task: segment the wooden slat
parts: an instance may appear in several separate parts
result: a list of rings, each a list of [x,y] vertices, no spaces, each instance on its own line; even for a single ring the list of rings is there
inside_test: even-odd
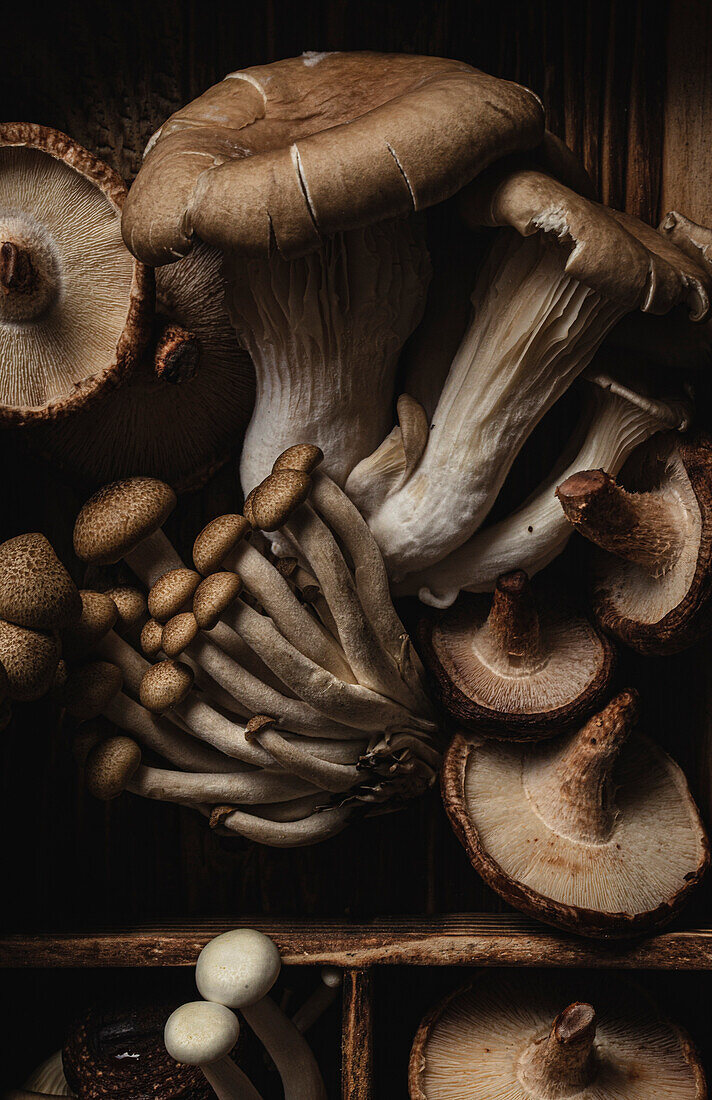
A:
[[[373,979],[370,970],[356,969],[346,971],[344,976],[342,1024],[342,1100],[371,1100],[373,1084]]]
[[[359,925],[334,921],[292,922],[243,917],[238,922],[210,921],[188,925],[96,932],[21,934],[0,937],[0,967],[26,967],[49,968],[84,967],[193,966],[202,947],[214,936],[238,923],[259,928],[275,939],[286,965],[333,965],[355,970],[380,965],[453,966],[546,966],[564,968],[576,966],[700,970],[712,969],[712,929],[672,931],[629,943],[603,943],[561,934],[510,915],[477,914],[427,918],[385,919]]]

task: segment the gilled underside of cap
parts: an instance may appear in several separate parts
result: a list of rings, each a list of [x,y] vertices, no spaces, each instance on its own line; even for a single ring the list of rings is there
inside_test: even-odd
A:
[[[142,336],[141,306],[145,296],[144,275],[122,242],[119,207],[126,189],[109,168],[64,136],[42,127],[9,123],[0,129],[0,243],[18,252],[24,274],[22,283],[16,286],[11,277],[0,298],[0,357],[4,365],[0,382],[0,419],[14,423],[51,417],[78,406],[117,378],[130,366]]]
[[[555,980],[499,974],[486,976],[443,1000],[422,1022],[411,1055],[409,1082],[411,1100],[539,1100],[545,1093],[531,1090],[522,1082],[522,1059],[532,1044],[545,1040],[554,1020],[566,1006],[585,997],[596,1009],[597,1021],[592,1082],[581,1089],[553,1091],[544,1100],[574,1096],[579,1100],[690,1100],[702,1100],[706,1093],[701,1066],[685,1035],[662,1016],[640,990],[632,990],[610,975],[598,980],[590,975],[577,980],[557,975]]]

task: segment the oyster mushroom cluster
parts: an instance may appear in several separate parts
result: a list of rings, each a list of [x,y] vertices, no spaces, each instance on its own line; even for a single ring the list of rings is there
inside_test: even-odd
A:
[[[197,538],[193,552],[195,570],[186,567],[161,529],[176,500],[166,483],[140,477],[108,485],[89,500],[76,519],[74,547],[80,560],[97,565],[124,561],[147,588],[146,603],[136,591],[82,592],[82,616],[64,639],[74,659],[63,693],[65,707],[80,723],[102,717],[120,729],[118,734],[92,724],[78,734],[88,788],[99,797],[113,798],[124,789],[147,797],[189,804],[205,813],[214,829],[282,847],[310,843],[336,834],[357,814],[395,807],[433,784],[440,761],[439,729],[423,688],[420,662],[390,600],[384,564],[369,529],[345,494],[318,468],[322,453],[312,445],[299,445],[280,456],[271,475],[247,498],[244,515],[217,516]],[[294,558],[275,564],[257,542],[259,530],[278,531],[293,546]]]

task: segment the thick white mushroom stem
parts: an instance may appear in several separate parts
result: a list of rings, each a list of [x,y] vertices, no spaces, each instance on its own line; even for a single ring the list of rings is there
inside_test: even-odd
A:
[[[566,517],[575,529],[596,545],[626,560],[636,563],[654,578],[662,576],[677,562],[684,545],[685,528],[682,505],[676,505],[673,499],[658,492],[629,493],[609,474],[602,470],[588,470],[574,474],[560,485],[555,493]]]
[[[247,1023],[257,1036],[274,1062],[281,1076],[284,1090],[284,1100],[327,1100],[327,1095],[319,1067],[309,1046],[299,1031],[268,995],[254,1004],[242,1006],[241,1011]]]
[[[216,1096],[217,1100],[262,1100],[262,1096],[251,1083],[249,1079],[237,1065],[228,1058],[222,1058],[214,1063],[201,1065],[201,1070]]]
[[[200,343],[196,334],[164,316],[159,315],[156,320],[157,331],[154,355],[154,371],[159,380],[172,384],[180,384],[193,378],[199,366],[200,356]]]
[[[636,448],[657,432],[668,429],[682,429],[687,423],[689,410],[684,406],[643,398],[598,373],[595,385],[586,385],[586,409],[569,451],[577,454],[566,466],[557,468],[521,507],[497,523],[484,527],[459,548],[428,569],[410,574],[396,588],[396,595],[418,595],[422,602],[438,608],[451,607],[461,590],[479,592],[492,590],[498,576],[520,567],[531,577],[543,569],[563,551],[573,531],[556,500],[555,490],[565,479],[580,470],[601,468],[615,476]]]
[[[353,805],[322,809],[318,807],[311,813],[294,818],[288,815],[277,818],[250,813],[228,807],[219,808],[220,812],[211,816],[211,826],[220,834],[237,834],[248,840],[274,847],[287,848],[306,846],[329,839],[344,830],[354,816],[355,810]]]
[[[400,349],[421,317],[430,271],[425,243],[416,239],[413,219],[403,218],[327,237],[319,250],[299,259],[285,260],[275,248],[269,260],[247,259],[241,254],[225,254],[226,301],[232,321],[255,366],[257,381],[256,406],[245,437],[241,463],[241,478],[245,495],[267,476],[276,457],[287,447],[307,440],[321,447],[327,457],[327,471],[342,485],[353,466],[374,449],[389,429],[396,367]]]
[[[530,1095],[538,1100],[563,1100],[583,1092],[594,1082],[597,1071],[597,1058],[594,1044],[596,1033],[596,1013],[591,1005],[577,1002],[564,1009],[555,1020],[550,1033],[546,1038],[534,1041],[521,1056],[518,1077]]]
[[[159,578],[171,570],[185,568],[185,564],[162,529],[158,529],[125,554],[124,561],[143,583],[149,591]]]
[[[183,804],[194,802],[228,802],[238,805],[249,805],[282,801],[312,794],[317,789],[314,785],[289,775],[259,772],[227,774],[187,773],[140,765],[126,788],[139,795],[157,800],[177,802]]]
[[[30,253],[12,241],[4,241],[0,246],[0,288],[4,294],[31,294],[37,283],[37,274]]]
[[[614,698],[603,711],[593,717],[561,747],[557,745],[527,765],[525,772],[525,784],[532,802],[542,819],[559,834],[589,844],[605,843],[611,835],[618,815],[615,800],[614,769],[622,748],[637,721],[639,708],[637,691],[627,689]]]
[[[627,310],[627,306],[607,300],[572,277],[565,269],[566,255],[535,236],[523,239],[503,232],[480,275],[472,297],[475,316],[457,352],[432,419],[428,441],[420,460],[407,476],[404,452],[402,478],[383,477],[384,456],[379,449],[351,472],[345,488],[367,520],[384,557],[389,576],[396,581],[436,563],[471,537],[486,517],[519,450],[539,420],[589,363],[609,329]]]
[[[346,750],[345,758],[335,760],[325,759],[322,753],[329,752],[329,742],[324,743],[321,749],[312,741],[305,743],[299,738],[288,739],[274,728],[274,723],[267,716],[256,716],[248,723],[247,735],[254,740],[291,774],[313,784],[322,790],[337,793],[344,792],[363,782],[365,777],[356,765],[366,747],[366,740],[341,743],[336,742],[335,746]]]

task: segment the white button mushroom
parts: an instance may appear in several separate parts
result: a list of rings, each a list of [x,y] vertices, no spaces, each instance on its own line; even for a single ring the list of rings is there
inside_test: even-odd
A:
[[[237,1041],[239,1034],[239,1021],[233,1012],[222,1004],[198,1001],[185,1004],[174,1011],[166,1022],[164,1036],[165,1046],[169,1055],[179,1063],[199,1066],[219,1100],[262,1100],[249,1080],[229,1056]]]

